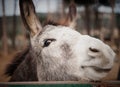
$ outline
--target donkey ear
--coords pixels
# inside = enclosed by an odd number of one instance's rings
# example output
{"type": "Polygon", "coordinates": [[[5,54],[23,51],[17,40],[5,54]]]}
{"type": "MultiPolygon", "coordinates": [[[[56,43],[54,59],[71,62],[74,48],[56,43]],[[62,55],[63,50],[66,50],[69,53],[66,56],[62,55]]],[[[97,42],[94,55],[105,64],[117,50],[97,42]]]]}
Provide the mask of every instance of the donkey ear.
{"type": "Polygon", "coordinates": [[[37,32],[41,32],[42,31],[42,27],[40,21],[39,23],[39,19],[38,19],[36,14],[34,5],[32,1],[33,0],[19,0],[20,10],[21,15],[23,23],[24,23],[25,28],[29,30],[31,36],[34,36],[37,32]]]}
{"type": "Polygon", "coordinates": [[[69,27],[74,28],[75,28],[76,24],[77,16],[77,9],[75,3],[72,1],[69,7],[68,17],[67,15],[68,19],[67,17],[68,25],[69,27]]]}

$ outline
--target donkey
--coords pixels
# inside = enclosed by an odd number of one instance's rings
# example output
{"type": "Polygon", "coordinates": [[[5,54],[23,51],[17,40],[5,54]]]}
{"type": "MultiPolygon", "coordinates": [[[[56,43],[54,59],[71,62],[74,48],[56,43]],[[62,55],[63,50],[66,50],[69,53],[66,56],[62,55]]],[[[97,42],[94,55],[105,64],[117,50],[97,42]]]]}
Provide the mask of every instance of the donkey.
{"type": "MultiPolygon", "coordinates": [[[[7,74],[11,77],[10,81],[77,81],[81,80],[90,81],[96,81],[100,80],[107,75],[112,68],[112,67],[114,63],[115,54],[111,48],[100,40],[89,36],[87,35],[83,35],[78,32],[74,29],[68,26],[71,26],[70,22],[68,25],[61,25],[53,24],[55,25],[47,24],[47,25],[43,27],[38,19],[36,14],[34,5],[32,1],[33,0],[20,0],[20,10],[22,19],[24,24],[30,35],[30,45],[27,49],[17,56],[15,60],[13,61],[11,65],[8,66],[6,73],[7,74]]],[[[71,19],[71,22],[73,22],[74,16],[74,14],[71,19]]]]}

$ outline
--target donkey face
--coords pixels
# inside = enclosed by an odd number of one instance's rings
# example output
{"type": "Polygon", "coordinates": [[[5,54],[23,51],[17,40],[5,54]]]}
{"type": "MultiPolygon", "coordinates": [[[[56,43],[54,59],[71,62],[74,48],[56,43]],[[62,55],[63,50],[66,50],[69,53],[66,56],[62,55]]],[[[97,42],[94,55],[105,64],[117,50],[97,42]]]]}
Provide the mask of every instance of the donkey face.
{"type": "MultiPolygon", "coordinates": [[[[60,26],[55,26],[49,25],[45,27],[44,28],[44,32],[36,34],[35,36],[31,38],[32,47],[32,51],[31,54],[33,54],[37,61],[38,66],[37,68],[38,76],[42,77],[41,76],[41,62],[44,66],[45,71],[49,71],[49,76],[56,74],[54,73],[59,73],[59,75],[57,75],[60,79],[63,78],[63,80],[67,80],[64,77],[67,75],[73,76],[77,78],[77,79],[94,80],[99,80],[104,77],[106,76],[106,75],[111,69],[112,68],[115,55],[111,48],[99,40],[86,35],[82,35],[76,31],[68,27],[60,26]],[[60,77],[62,76],[59,77],[60,74],[64,76],[60,77]]],[[[56,76],[52,76],[55,78],[51,80],[58,80],[54,77],[56,76]]],[[[49,78],[48,80],[50,80],[49,78]]]]}
{"type": "Polygon", "coordinates": [[[38,79],[41,80],[78,80],[82,79],[89,80],[99,80],[104,77],[106,76],[106,75],[111,69],[112,68],[115,55],[115,54],[110,47],[99,40],[86,35],[82,35],[78,32],[69,27],[61,26],[46,25],[46,26],[42,28],[39,21],[38,20],[36,15],[35,12],[34,6],[31,0],[21,0],[20,4],[22,19],[23,17],[23,21],[27,29],[28,28],[29,29],[31,37],[30,39],[31,41],[31,50],[30,52],[34,59],[35,57],[37,64],[37,71],[38,79]]]}

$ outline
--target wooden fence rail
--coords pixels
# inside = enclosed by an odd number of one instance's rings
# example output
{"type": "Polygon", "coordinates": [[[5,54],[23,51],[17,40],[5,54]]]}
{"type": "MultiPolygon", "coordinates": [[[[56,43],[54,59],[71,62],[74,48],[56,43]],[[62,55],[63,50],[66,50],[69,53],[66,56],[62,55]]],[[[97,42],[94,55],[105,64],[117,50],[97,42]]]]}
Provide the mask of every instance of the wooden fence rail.
{"type": "Polygon", "coordinates": [[[72,81],[43,81],[41,82],[0,82],[0,87],[120,87],[120,81],[112,81],[98,82],[89,82],[91,83],[86,82],[72,81]]]}

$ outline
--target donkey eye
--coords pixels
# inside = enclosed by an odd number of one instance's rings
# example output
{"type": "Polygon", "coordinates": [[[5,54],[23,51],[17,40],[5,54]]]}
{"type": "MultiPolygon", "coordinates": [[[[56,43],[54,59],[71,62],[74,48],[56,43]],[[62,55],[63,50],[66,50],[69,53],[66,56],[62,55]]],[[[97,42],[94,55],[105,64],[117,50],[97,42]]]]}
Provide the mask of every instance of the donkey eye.
{"type": "Polygon", "coordinates": [[[90,46],[89,50],[93,52],[99,52],[99,50],[95,48],[91,48],[90,46]]]}
{"type": "Polygon", "coordinates": [[[57,40],[55,39],[46,39],[45,38],[43,47],[48,47],[51,43],[52,42],[57,40]]]}

